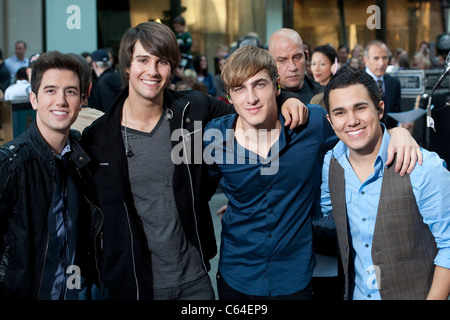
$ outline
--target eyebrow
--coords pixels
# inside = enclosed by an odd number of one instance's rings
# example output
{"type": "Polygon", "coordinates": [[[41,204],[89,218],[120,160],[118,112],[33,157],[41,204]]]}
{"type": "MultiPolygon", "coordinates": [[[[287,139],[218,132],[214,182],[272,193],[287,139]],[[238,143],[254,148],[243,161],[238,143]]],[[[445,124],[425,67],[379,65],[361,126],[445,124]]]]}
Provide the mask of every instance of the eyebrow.
{"type": "MultiPolygon", "coordinates": [[[[43,87],[43,91],[44,89],[61,88],[57,85],[46,85],[43,87]]],[[[62,88],[66,90],[67,89],[74,89],[79,90],[79,87],[75,86],[69,86],[64,88],[62,88]]]]}
{"type": "MultiPolygon", "coordinates": [[[[363,102],[355,103],[353,106],[353,108],[358,107],[364,105],[369,105],[369,103],[367,102],[361,101],[363,102]]],[[[344,107],[336,107],[332,109],[331,108],[331,112],[341,111],[344,110],[344,107]]]]}
{"type": "MultiPolygon", "coordinates": [[[[269,82],[269,80],[264,78],[260,78],[258,79],[257,79],[253,81],[249,84],[250,86],[254,86],[262,82],[270,83],[269,82]]],[[[237,85],[232,88],[229,89],[241,88],[246,87],[246,84],[244,83],[240,83],[242,84],[237,85]]]]}
{"type": "Polygon", "coordinates": [[[148,58],[151,56],[147,54],[138,54],[140,55],[136,55],[133,59],[140,58],[148,58]]]}

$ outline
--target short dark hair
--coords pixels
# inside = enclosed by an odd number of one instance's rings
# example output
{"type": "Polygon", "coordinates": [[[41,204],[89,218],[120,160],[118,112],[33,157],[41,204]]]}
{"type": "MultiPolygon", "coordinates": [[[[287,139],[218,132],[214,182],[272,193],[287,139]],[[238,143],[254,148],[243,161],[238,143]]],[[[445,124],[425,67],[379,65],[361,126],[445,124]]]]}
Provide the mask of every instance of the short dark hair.
{"type": "Polygon", "coordinates": [[[338,55],[335,49],[330,45],[320,45],[322,46],[317,46],[313,51],[311,55],[311,58],[314,53],[319,52],[325,55],[329,60],[332,66],[338,58],[338,55]]]}
{"type": "Polygon", "coordinates": [[[68,54],[64,54],[58,51],[51,51],[40,55],[39,59],[34,62],[32,66],[31,87],[32,91],[37,95],[42,80],[43,74],[47,71],[51,69],[67,70],[72,71],[76,73],[79,79],[80,92],[80,96],[86,96],[86,87],[84,73],[82,64],[74,57],[68,54]]]}
{"type": "Polygon", "coordinates": [[[181,16],[178,16],[174,18],[173,23],[174,24],[179,24],[183,26],[187,25],[186,24],[186,23],[185,19],[181,16]]]}
{"type": "Polygon", "coordinates": [[[85,88],[81,90],[87,93],[89,89],[89,86],[92,81],[92,75],[89,63],[87,61],[82,55],[74,53],[70,53],[66,54],[68,55],[75,58],[81,64],[82,68],[82,72],[81,76],[82,76],[85,87],[85,88]]]}
{"type": "Polygon", "coordinates": [[[156,56],[169,62],[171,66],[172,74],[175,72],[180,60],[180,52],[178,43],[174,33],[170,28],[163,24],[151,21],[139,24],[133,28],[129,28],[122,37],[118,54],[119,62],[119,70],[122,78],[122,82],[127,85],[129,81],[129,75],[126,70],[130,68],[133,57],[134,47],[137,41],[141,43],[144,49],[152,55],[156,56]]]}
{"type": "Polygon", "coordinates": [[[329,113],[330,112],[329,97],[331,90],[346,88],[350,86],[358,84],[362,84],[367,90],[371,99],[377,109],[381,100],[380,92],[378,86],[373,77],[364,71],[355,69],[349,66],[345,66],[340,69],[337,72],[331,79],[324,89],[324,99],[323,99],[325,107],[329,113]]]}
{"type": "Polygon", "coordinates": [[[15,78],[18,80],[28,80],[27,69],[26,67],[21,67],[21,69],[20,67],[16,73],[15,78]]]}

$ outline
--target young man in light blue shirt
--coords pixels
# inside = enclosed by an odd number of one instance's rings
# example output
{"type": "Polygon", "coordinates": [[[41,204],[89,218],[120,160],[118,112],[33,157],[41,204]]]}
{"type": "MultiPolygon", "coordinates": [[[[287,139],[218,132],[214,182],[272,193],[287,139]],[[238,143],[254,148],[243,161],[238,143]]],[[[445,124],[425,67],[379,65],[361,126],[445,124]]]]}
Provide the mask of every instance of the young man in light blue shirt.
{"type": "Polygon", "coordinates": [[[450,175],[445,163],[437,154],[423,149],[423,164],[404,177],[394,174],[386,166],[387,152],[390,136],[380,120],[383,115],[384,104],[380,99],[377,85],[370,75],[344,66],[325,88],[324,100],[328,113],[327,117],[340,141],[325,157],[322,173],[322,187],[321,198],[322,212],[328,214],[332,211],[337,227],[338,240],[347,283],[346,290],[350,299],[447,299],[450,291],[450,175]],[[335,180],[343,180],[341,184],[335,180]]]}
{"type": "Polygon", "coordinates": [[[266,50],[250,46],[245,46],[235,51],[229,58],[221,74],[227,89],[229,98],[237,113],[214,119],[205,127],[203,160],[209,165],[212,178],[221,178],[221,187],[230,202],[222,220],[221,247],[217,283],[219,298],[224,300],[259,299],[313,299],[310,283],[315,264],[312,235],[311,212],[318,210],[323,155],[338,142],[326,118],[326,112],[321,106],[308,105],[309,113],[307,124],[294,130],[286,130],[283,117],[279,113],[276,98],[280,93],[279,77],[275,60],[266,50]]]}

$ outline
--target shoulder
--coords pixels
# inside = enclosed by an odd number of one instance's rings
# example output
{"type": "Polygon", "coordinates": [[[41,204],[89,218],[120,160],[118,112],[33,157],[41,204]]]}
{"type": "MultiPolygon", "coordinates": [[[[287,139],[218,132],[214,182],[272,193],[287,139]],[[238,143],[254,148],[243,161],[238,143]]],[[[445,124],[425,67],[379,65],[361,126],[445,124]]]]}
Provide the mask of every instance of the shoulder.
{"type": "Polygon", "coordinates": [[[219,130],[224,132],[227,129],[231,129],[234,121],[237,115],[238,114],[229,114],[210,120],[212,121],[209,121],[205,128],[205,131],[209,129],[214,129],[219,130]]]}
{"type": "Polygon", "coordinates": [[[389,74],[385,74],[385,76],[384,74],[385,82],[396,85],[400,86],[400,82],[397,78],[390,75],[389,74]]]}
{"type": "Polygon", "coordinates": [[[314,104],[308,104],[307,107],[309,111],[308,119],[308,123],[312,124],[314,126],[318,126],[316,125],[323,127],[328,121],[326,117],[327,112],[322,106],[314,104]]]}
{"type": "Polygon", "coordinates": [[[429,180],[431,181],[437,179],[437,181],[442,181],[443,178],[448,183],[450,183],[450,173],[448,170],[446,162],[442,158],[441,159],[437,153],[429,151],[425,149],[421,149],[423,156],[423,164],[421,165],[416,164],[415,168],[410,175],[412,181],[423,180],[429,180]]]}
{"type": "Polygon", "coordinates": [[[29,144],[27,144],[24,138],[24,133],[22,135],[15,139],[0,147],[0,166],[4,169],[12,170],[25,160],[29,158],[30,150],[29,144]]]}

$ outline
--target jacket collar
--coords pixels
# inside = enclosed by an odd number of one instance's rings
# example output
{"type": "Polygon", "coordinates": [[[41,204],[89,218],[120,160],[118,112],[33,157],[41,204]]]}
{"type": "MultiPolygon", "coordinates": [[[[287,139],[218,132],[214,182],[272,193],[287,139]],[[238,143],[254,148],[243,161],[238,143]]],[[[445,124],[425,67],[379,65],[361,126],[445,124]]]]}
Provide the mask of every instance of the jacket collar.
{"type": "MultiPolygon", "coordinates": [[[[32,145],[35,152],[37,152],[38,156],[44,159],[49,159],[53,158],[53,154],[37,127],[36,121],[35,119],[30,126],[25,137],[26,140],[31,147],[32,145]]],[[[86,152],[82,148],[78,141],[80,139],[74,131],[70,131],[69,136],[71,148],[71,152],[69,154],[69,158],[74,162],[77,167],[82,168],[90,162],[90,158],[86,152]]]]}

